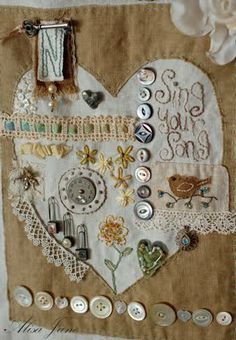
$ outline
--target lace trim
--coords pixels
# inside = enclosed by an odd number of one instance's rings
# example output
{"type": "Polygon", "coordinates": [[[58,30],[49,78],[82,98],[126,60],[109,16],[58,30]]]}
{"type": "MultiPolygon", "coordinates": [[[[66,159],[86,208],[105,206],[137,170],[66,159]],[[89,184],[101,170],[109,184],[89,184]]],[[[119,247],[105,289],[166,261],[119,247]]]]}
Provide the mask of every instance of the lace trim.
{"type": "Polygon", "coordinates": [[[9,115],[2,113],[0,117],[0,136],[15,138],[22,138],[37,139],[46,138],[49,140],[65,141],[69,140],[76,141],[83,141],[87,140],[96,141],[107,141],[114,140],[121,141],[134,140],[134,130],[135,118],[119,116],[98,116],[76,117],[72,117],[70,118],[64,117],[32,115],[9,115]]]}
{"type": "Polygon", "coordinates": [[[230,234],[236,232],[236,213],[230,212],[229,211],[225,212],[183,212],[177,211],[157,210],[154,214],[153,218],[149,221],[135,220],[135,225],[138,229],[151,230],[156,229],[166,231],[177,231],[181,230],[185,225],[189,226],[193,230],[201,234],[206,234],[214,232],[217,232],[221,234],[230,234]]]}
{"type": "Polygon", "coordinates": [[[74,255],[60,246],[56,240],[52,236],[48,234],[47,230],[38,217],[31,203],[24,201],[19,200],[12,201],[13,211],[20,221],[25,221],[25,231],[29,240],[31,240],[34,246],[41,246],[43,255],[47,257],[47,262],[56,264],[54,266],[59,266],[63,265],[65,273],[70,277],[70,281],[76,281],[77,283],[83,278],[90,267],[82,261],[78,261],[74,255]]]}

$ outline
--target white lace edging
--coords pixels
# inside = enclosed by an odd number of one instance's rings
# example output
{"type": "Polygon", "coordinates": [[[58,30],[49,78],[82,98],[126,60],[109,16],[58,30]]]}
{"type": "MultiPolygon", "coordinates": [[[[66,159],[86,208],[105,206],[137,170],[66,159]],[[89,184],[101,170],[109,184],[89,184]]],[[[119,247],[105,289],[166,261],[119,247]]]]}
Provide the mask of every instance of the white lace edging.
{"type": "Polygon", "coordinates": [[[13,201],[12,202],[13,211],[20,221],[25,221],[25,231],[29,240],[31,240],[34,246],[41,246],[43,255],[47,257],[47,261],[50,263],[54,263],[55,266],[59,266],[63,265],[65,273],[69,276],[70,281],[75,281],[78,283],[85,275],[89,268],[89,266],[83,262],[76,259],[75,255],[65,249],[50,235],[48,233],[45,227],[37,215],[31,203],[18,199],[13,201]]]}
{"type": "Polygon", "coordinates": [[[160,210],[156,210],[152,220],[146,221],[135,219],[134,224],[138,229],[151,230],[155,229],[162,230],[167,232],[172,231],[177,231],[181,230],[185,226],[189,226],[193,230],[201,234],[206,234],[214,232],[217,232],[221,234],[230,234],[236,232],[236,212],[232,212],[228,211],[224,212],[195,212],[160,210]]]}

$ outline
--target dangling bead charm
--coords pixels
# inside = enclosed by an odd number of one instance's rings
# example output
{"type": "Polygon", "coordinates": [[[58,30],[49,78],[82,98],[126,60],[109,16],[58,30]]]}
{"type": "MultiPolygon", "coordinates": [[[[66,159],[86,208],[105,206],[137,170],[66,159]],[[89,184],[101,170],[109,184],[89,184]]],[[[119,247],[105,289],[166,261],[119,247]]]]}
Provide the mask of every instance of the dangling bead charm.
{"type": "Polygon", "coordinates": [[[57,106],[56,96],[57,88],[55,84],[53,83],[51,83],[48,87],[48,91],[50,95],[50,100],[48,105],[51,110],[52,113],[54,110],[57,106]]]}

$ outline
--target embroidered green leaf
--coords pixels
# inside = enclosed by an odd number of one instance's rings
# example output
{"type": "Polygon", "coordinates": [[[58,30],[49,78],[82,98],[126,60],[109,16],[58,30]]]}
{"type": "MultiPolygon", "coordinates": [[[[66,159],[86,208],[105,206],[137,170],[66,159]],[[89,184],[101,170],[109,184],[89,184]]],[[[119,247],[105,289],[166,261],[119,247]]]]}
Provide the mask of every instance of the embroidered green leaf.
{"type": "Polygon", "coordinates": [[[129,247],[128,247],[123,250],[125,251],[122,251],[122,255],[125,256],[126,256],[130,255],[133,250],[133,248],[129,247]]]}
{"type": "Polygon", "coordinates": [[[107,266],[109,270],[114,271],[115,271],[116,267],[115,264],[110,261],[111,260],[105,259],[104,262],[106,266],[107,266]]]}

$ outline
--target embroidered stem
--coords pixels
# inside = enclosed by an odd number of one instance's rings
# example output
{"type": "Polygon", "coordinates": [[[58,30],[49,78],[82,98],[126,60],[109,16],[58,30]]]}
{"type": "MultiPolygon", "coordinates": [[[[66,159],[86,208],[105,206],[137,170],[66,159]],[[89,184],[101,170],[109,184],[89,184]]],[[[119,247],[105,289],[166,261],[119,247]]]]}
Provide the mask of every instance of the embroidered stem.
{"type": "Polygon", "coordinates": [[[122,251],[118,249],[114,243],[113,242],[112,247],[118,252],[119,256],[118,260],[115,265],[113,262],[108,259],[105,259],[104,262],[105,264],[111,272],[112,276],[112,280],[113,290],[114,294],[117,294],[117,290],[116,279],[115,273],[118,268],[120,263],[121,263],[122,258],[129,255],[133,250],[132,248],[128,247],[126,248],[122,251]]]}

